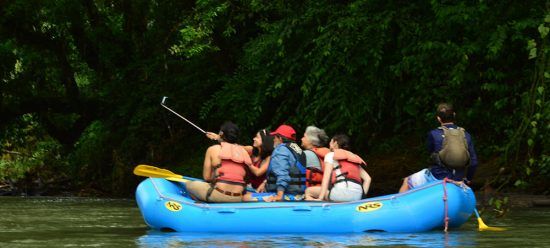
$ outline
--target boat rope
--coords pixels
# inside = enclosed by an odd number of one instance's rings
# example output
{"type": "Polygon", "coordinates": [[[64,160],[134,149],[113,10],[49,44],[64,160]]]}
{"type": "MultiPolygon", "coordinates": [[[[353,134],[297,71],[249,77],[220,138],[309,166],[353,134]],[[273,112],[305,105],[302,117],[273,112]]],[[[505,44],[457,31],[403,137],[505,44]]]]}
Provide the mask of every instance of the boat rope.
{"type": "Polygon", "coordinates": [[[448,216],[448,200],[447,189],[446,187],[448,179],[446,178],[444,178],[442,184],[443,182],[443,189],[444,197],[443,195],[444,207],[444,232],[448,232],[449,217],[448,216]]]}
{"type": "MultiPolygon", "coordinates": [[[[226,205],[222,206],[215,204],[211,204],[204,202],[189,202],[176,199],[165,195],[160,191],[155,182],[156,178],[150,178],[155,190],[160,198],[161,198],[187,205],[210,209],[226,208],[243,209],[252,209],[275,208],[287,208],[302,207],[304,206],[303,202],[297,202],[294,204],[291,202],[285,202],[285,205],[278,205],[274,204],[270,205],[264,205],[258,206],[255,204],[235,206],[228,206],[226,205]]],[[[367,202],[380,201],[384,201],[395,200],[403,196],[422,190],[429,188],[438,186],[442,184],[445,186],[445,181],[441,181],[436,183],[420,187],[401,193],[388,196],[380,197],[368,198],[356,201],[348,202],[318,202],[320,203],[312,202],[306,206],[313,207],[319,207],[326,208],[335,205],[354,205],[367,202]]],[[[445,192],[446,195],[446,189],[445,192]]]]}

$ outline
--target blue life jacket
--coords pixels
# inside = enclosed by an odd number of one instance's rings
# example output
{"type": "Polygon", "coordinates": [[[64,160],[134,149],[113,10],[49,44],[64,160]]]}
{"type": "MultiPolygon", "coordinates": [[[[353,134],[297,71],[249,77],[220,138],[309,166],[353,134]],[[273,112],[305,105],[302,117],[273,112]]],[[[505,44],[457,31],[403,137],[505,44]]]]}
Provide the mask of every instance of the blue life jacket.
{"type": "MultiPolygon", "coordinates": [[[[284,146],[292,153],[296,161],[294,165],[290,165],[289,171],[289,175],[291,179],[285,191],[286,194],[304,194],[306,187],[306,157],[302,149],[296,143],[290,142],[292,143],[285,143],[284,146]]],[[[267,176],[266,191],[271,192],[277,192],[277,186],[276,184],[277,178],[275,174],[268,170],[267,176]]]]}

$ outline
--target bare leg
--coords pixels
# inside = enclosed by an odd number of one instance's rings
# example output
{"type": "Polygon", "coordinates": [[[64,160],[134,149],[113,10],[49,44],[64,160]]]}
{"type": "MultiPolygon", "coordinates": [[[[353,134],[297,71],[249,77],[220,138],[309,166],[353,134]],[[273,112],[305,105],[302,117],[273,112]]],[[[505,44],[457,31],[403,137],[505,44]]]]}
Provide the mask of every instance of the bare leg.
{"type": "Polygon", "coordinates": [[[186,185],[187,190],[193,197],[202,201],[206,201],[206,196],[211,186],[209,183],[198,181],[190,181],[192,182],[187,182],[186,185]]]}
{"type": "Polygon", "coordinates": [[[312,187],[308,187],[305,192],[305,200],[310,201],[315,199],[318,198],[321,190],[321,187],[319,186],[314,186],[312,187]]]}
{"type": "Polygon", "coordinates": [[[404,177],[403,183],[399,190],[399,193],[402,193],[409,190],[408,182],[406,181],[408,181],[408,177],[406,177],[405,179],[404,177]]]}
{"type": "Polygon", "coordinates": [[[247,202],[254,201],[258,201],[258,199],[256,198],[252,198],[252,193],[248,192],[243,196],[243,201],[247,202]]]}

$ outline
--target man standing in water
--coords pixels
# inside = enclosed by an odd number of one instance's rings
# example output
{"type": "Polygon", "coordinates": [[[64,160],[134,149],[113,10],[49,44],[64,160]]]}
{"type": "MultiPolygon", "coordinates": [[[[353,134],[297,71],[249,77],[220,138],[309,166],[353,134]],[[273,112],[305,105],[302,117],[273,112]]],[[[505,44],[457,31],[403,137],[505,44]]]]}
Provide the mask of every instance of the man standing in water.
{"type": "Polygon", "coordinates": [[[470,134],[454,123],[456,114],[451,104],[442,103],[437,106],[436,118],[441,126],[432,130],[428,134],[427,143],[432,162],[428,169],[424,169],[405,178],[399,192],[404,192],[410,189],[415,188],[435,180],[440,180],[447,178],[456,181],[465,181],[468,185],[473,177],[478,165],[477,157],[470,134]]]}

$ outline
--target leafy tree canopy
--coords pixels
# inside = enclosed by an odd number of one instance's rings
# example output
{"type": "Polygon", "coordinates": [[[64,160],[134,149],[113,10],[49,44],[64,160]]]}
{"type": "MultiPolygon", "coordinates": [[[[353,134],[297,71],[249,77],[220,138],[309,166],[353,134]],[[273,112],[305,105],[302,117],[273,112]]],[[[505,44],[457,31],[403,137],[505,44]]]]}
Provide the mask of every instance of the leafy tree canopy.
{"type": "MultiPolygon", "coordinates": [[[[196,130],[159,107],[160,98],[166,95],[170,106],[206,129],[215,131],[223,120],[233,120],[243,128],[242,142],[247,144],[256,129],[290,123],[301,133],[308,124],[325,128],[329,134],[346,133],[352,135],[356,152],[371,157],[423,152],[424,133],[434,126],[434,106],[441,101],[452,102],[457,108],[459,123],[473,134],[482,158],[505,168],[505,175],[492,181],[502,185],[533,186],[550,174],[549,140],[550,106],[548,102],[548,35],[550,28],[549,4],[545,1],[308,1],[217,1],[213,0],[181,1],[125,0],[121,1],[11,0],[0,4],[0,144],[2,151],[0,178],[51,177],[46,171],[57,171],[80,187],[93,188],[108,194],[125,194],[132,192],[138,179],[130,171],[139,162],[174,168],[187,175],[199,176],[201,155],[208,142],[196,130]]],[[[392,178],[392,183],[423,166],[424,157],[416,156],[411,166],[394,163],[389,165],[404,175],[384,175],[381,169],[374,179],[392,178]]]]}

